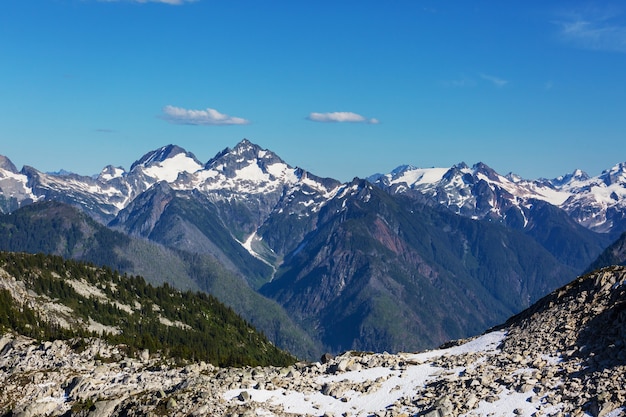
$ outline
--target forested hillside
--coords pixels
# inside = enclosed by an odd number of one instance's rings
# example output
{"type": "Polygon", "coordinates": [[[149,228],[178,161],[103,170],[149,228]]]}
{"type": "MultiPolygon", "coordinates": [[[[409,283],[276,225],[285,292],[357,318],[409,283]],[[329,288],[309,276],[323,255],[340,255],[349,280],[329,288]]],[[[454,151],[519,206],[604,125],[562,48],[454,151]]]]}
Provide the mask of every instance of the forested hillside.
{"type": "Polygon", "coordinates": [[[108,268],[97,268],[91,264],[68,260],[55,256],[0,252],[0,330],[14,332],[44,341],[72,339],[77,349],[85,343],[84,338],[100,336],[110,343],[125,346],[131,353],[145,350],[181,360],[201,360],[222,366],[287,365],[296,359],[277,348],[245,321],[211,295],[189,291],[178,291],[167,284],[156,287],[146,283],[142,277],[122,275],[108,268]]]}

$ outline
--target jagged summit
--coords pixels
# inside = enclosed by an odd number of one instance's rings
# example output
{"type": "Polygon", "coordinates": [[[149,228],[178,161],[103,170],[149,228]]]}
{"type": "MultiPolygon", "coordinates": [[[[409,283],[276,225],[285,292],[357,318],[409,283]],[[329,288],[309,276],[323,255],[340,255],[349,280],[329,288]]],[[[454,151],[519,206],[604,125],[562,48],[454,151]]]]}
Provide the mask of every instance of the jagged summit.
{"type": "Polygon", "coordinates": [[[191,159],[201,165],[197,158],[193,154],[178,146],[170,144],[171,145],[164,146],[156,150],[149,152],[137,161],[132,164],[130,170],[132,171],[135,167],[140,166],[148,167],[152,165],[162,163],[169,159],[175,158],[177,156],[182,154],[187,158],[191,159]]]}
{"type": "Polygon", "coordinates": [[[604,183],[608,186],[615,184],[626,184],[626,162],[625,162],[614,165],[611,169],[602,172],[600,178],[604,180],[604,183]]]}
{"type": "Polygon", "coordinates": [[[226,148],[219,153],[205,164],[205,169],[218,171],[231,178],[237,175],[237,171],[241,170],[252,165],[256,166],[264,173],[270,173],[270,166],[278,164],[285,169],[293,169],[273,152],[262,148],[246,139],[242,139],[234,148],[226,148]]]}
{"type": "Polygon", "coordinates": [[[107,165],[100,173],[97,178],[98,180],[106,182],[112,180],[116,178],[120,178],[126,175],[126,171],[121,167],[115,167],[111,165],[107,165]]]}
{"type": "Polygon", "coordinates": [[[0,169],[2,169],[8,171],[12,173],[18,173],[18,171],[16,167],[9,158],[6,157],[2,155],[0,155],[0,169]]]}
{"type": "Polygon", "coordinates": [[[589,175],[585,172],[579,169],[577,169],[570,173],[564,176],[560,176],[552,180],[544,180],[558,187],[560,187],[573,182],[584,182],[590,179],[589,175]]]}

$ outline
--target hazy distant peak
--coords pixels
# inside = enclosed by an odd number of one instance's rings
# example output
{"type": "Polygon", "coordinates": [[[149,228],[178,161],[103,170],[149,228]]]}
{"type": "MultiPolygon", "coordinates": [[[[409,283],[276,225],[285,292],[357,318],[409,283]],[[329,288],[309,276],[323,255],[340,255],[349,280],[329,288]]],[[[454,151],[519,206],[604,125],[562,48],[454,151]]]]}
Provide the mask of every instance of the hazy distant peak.
{"type": "Polygon", "coordinates": [[[621,163],[617,164],[610,169],[603,172],[600,177],[606,185],[617,184],[622,184],[626,183],[626,161],[621,163]]]}
{"type": "Polygon", "coordinates": [[[475,172],[484,174],[488,178],[493,181],[498,181],[500,176],[496,173],[497,172],[483,162],[478,162],[472,167],[475,172]]]}
{"type": "Polygon", "coordinates": [[[113,179],[122,177],[126,174],[125,170],[121,167],[115,167],[111,165],[107,165],[101,172],[98,176],[98,179],[104,181],[109,181],[113,179]]]}
{"type": "Polygon", "coordinates": [[[579,169],[577,169],[570,173],[564,176],[560,176],[551,181],[554,185],[562,185],[567,184],[574,181],[586,181],[590,179],[589,175],[585,172],[579,169]]]}

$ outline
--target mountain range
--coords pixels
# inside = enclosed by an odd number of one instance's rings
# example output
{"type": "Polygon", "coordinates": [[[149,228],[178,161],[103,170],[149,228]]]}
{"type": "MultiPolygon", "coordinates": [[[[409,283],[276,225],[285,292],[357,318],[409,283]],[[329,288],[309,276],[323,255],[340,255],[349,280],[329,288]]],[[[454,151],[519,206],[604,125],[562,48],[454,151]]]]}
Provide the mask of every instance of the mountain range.
{"type": "MultiPolygon", "coordinates": [[[[26,248],[25,242],[8,239],[25,226],[15,223],[19,216],[62,222],[43,202],[52,201],[72,206],[87,214],[102,230],[133,242],[133,246],[152,244],[150,248],[130,253],[121,247],[110,256],[99,255],[101,263],[118,262],[113,266],[139,269],[148,280],[196,287],[217,296],[254,324],[266,322],[263,331],[278,344],[304,355],[353,349],[383,351],[415,350],[433,347],[445,341],[473,335],[508,318],[585,270],[626,228],[626,164],[620,164],[593,178],[580,171],[554,179],[525,180],[512,174],[500,175],[484,164],[424,169],[404,165],[392,172],[344,183],[289,166],[276,154],[244,139],[233,148],[227,148],[204,164],[184,149],[171,144],[146,154],[126,170],[108,165],[96,176],[43,173],[27,166],[18,171],[8,158],[0,157],[0,222],[8,250],[46,251],[78,258],[65,237],[53,248],[41,248],[52,239],[41,237],[26,248]],[[164,250],[186,271],[183,275],[165,267],[149,267],[164,250]],[[275,312],[268,321],[265,311],[247,308],[238,299],[253,298],[275,312]],[[283,334],[289,326],[291,337],[283,334]]],[[[90,243],[81,240],[82,255],[90,252],[90,243]]],[[[82,230],[72,220],[66,230],[82,230]]]]}

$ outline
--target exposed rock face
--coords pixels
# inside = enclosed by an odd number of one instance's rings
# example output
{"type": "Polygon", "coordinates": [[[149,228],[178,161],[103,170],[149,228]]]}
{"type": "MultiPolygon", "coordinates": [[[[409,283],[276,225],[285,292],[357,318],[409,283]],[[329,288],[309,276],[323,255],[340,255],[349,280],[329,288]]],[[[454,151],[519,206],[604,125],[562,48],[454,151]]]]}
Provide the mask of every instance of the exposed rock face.
{"type": "Polygon", "coordinates": [[[626,416],[626,267],[610,267],[578,279],[548,296],[498,329],[472,340],[452,342],[439,350],[415,354],[367,354],[348,352],[321,363],[299,363],[289,368],[217,368],[201,362],[178,366],[146,351],[129,358],[120,347],[109,346],[96,339],[90,340],[84,350],[73,349],[70,342],[37,343],[27,338],[5,334],[0,339],[0,413],[20,416],[63,415],[115,416],[153,414],[184,416],[224,415],[229,416],[271,415],[276,416],[425,416],[429,417],[506,415],[543,416],[626,416]]]}

